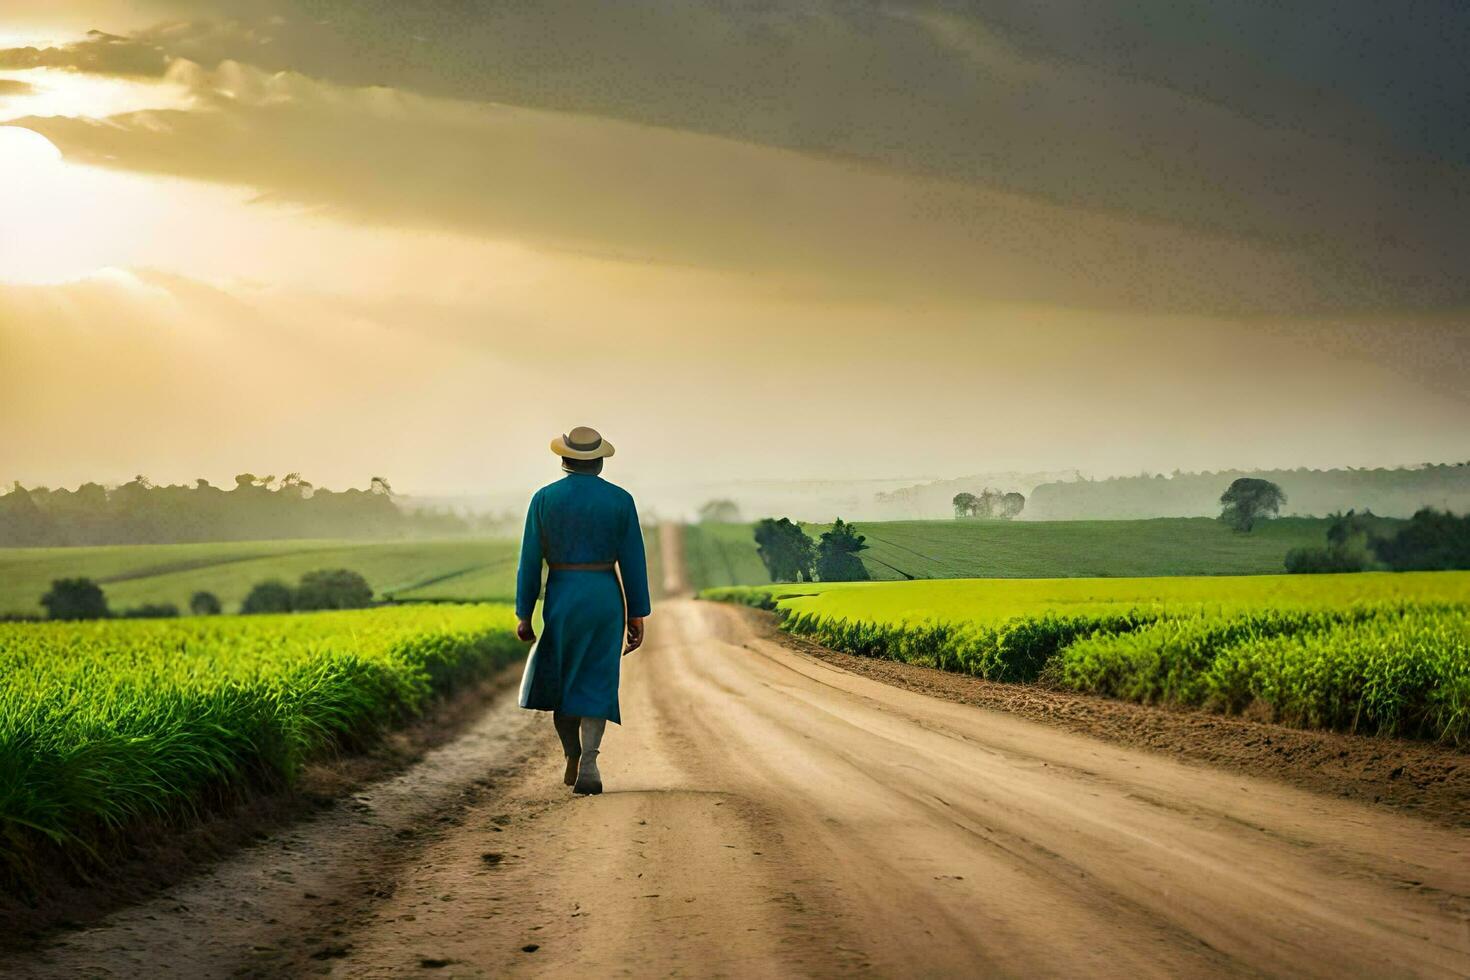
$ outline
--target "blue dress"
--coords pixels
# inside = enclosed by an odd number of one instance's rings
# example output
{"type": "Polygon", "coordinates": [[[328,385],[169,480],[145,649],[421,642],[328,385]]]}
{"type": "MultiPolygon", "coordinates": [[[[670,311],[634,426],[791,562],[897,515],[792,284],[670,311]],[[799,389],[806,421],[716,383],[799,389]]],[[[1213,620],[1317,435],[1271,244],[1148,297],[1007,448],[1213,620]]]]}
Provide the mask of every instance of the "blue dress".
{"type": "Polygon", "coordinates": [[[648,616],[650,604],[644,544],[634,501],[628,492],[592,474],[570,474],[536,492],[528,510],[518,568],[516,610],[519,617],[529,619],[541,594],[542,563],[579,564],[617,561],[623,585],[614,571],[550,570],[547,576],[543,608],[543,629],[530,657],[522,690],[521,707],[538,710],[558,710],[573,716],[607,719],[620,724],[618,689],[626,618],[648,616]]]}

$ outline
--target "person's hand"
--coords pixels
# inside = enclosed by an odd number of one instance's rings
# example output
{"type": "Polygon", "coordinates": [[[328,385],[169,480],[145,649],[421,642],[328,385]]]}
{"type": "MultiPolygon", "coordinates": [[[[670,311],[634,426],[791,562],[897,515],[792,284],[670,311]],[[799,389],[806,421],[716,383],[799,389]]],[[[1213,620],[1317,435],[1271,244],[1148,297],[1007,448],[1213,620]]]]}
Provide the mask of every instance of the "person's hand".
{"type": "Polygon", "coordinates": [[[630,654],[641,646],[644,639],[644,619],[640,617],[632,617],[627,620],[627,645],[623,655],[630,654]]]}
{"type": "Polygon", "coordinates": [[[533,643],[536,639],[536,634],[530,619],[520,619],[516,628],[516,635],[519,640],[525,643],[533,643]]]}

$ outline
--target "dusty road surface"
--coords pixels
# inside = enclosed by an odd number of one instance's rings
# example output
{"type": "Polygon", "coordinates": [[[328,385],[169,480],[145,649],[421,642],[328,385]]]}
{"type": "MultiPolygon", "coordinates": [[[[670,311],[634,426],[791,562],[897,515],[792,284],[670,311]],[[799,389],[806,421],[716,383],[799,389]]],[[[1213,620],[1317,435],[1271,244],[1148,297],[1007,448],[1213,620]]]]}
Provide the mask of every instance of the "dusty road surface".
{"type": "Polygon", "coordinates": [[[764,638],[738,609],[681,600],[657,608],[646,648],[625,661],[624,727],[611,729],[604,745],[605,796],[569,799],[547,720],[505,706],[411,772],[279,840],[268,841],[156,903],[128,911],[12,967],[21,975],[498,976],[1084,975],[1101,976],[1464,976],[1470,973],[1470,842],[1464,834],[1396,814],[1086,739],[1011,716],[924,697],[842,671],[764,638]]]}

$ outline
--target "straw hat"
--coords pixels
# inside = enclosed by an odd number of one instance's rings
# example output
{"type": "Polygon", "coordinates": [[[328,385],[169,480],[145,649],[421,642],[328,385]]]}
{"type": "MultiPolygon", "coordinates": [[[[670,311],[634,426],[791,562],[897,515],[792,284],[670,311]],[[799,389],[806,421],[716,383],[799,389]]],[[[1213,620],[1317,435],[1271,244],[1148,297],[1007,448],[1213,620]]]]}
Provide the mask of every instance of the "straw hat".
{"type": "Polygon", "coordinates": [[[614,456],[615,449],[612,444],[603,438],[596,430],[589,427],[579,426],[553,439],[550,444],[551,451],[561,457],[579,460],[591,460],[614,456]]]}

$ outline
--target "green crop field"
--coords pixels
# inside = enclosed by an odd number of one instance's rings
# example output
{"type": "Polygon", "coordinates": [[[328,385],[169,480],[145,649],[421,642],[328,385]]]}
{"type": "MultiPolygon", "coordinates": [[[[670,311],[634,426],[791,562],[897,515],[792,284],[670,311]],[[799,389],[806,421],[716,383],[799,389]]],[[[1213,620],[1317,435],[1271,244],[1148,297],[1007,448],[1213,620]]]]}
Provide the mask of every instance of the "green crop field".
{"type": "MultiPolygon", "coordinates": [[[[1321,547],[1329,522],[1324,519],[1286,518],[1265,522],[1246,535],[1209,518],[1170,518],[1126,521],[1000,521],[944,520],[858,523],[870,548],[859,555],[874,580],[969,578],[1038,578],[1272,574],[1282,572],[1285,554],[1294,547],[1321,547]]],[[[749,525],[697,525],[689,527],[685,545],[691,578],[696,587],[761,584],[770,580],[756,553],[749,525]]],[[[816,541],[826,525],[804,525],[808,534],[816,541]]]]}
{"type": "Polygon", "coordinates": [[[307,759],[333,746],[350,746],[421,711],[433,696],[522,656],[524,649],[512,636],[513,614],[505,605],[434,605],[281,616],[187,618],[172,620],[0,624],[0,878],[24,887],[37,854],[51,848],[82,859],[139,819],[186,815],[205,800],[246,785],[288,782],[307,759]]]}
{"type": "Polygon", "coordinates": [[[1470,742],[1470,572],[1332,574],[1328,575],[1101,579],[979,580],[781,585],[708,589],[703,596],[777,609],[787,628],[849,653],[883,657],[1005,681],[1044,681],[1061,687],[1152,703],[1178,703],[1234,712],[1260,706],[1285,723],[1470,742]]]}

